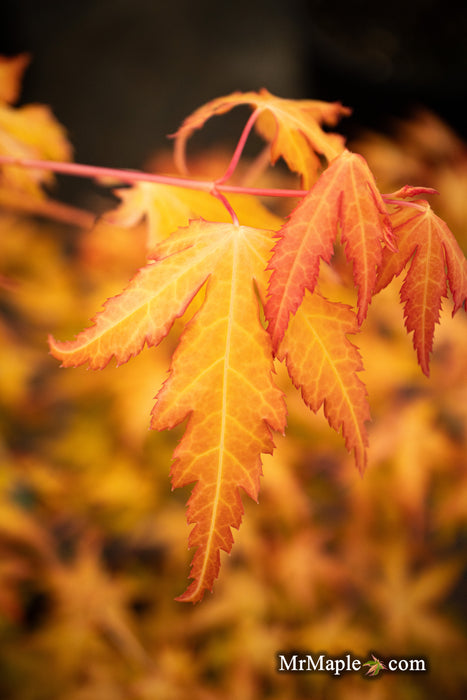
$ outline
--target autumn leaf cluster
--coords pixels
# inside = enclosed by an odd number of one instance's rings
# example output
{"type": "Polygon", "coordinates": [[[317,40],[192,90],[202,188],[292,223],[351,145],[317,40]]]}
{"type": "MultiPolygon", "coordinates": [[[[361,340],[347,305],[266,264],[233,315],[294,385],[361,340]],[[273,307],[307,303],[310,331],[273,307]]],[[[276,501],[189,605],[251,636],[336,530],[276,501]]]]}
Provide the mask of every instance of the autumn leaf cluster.
{"type": "MultiPolygon", "coordinates": [[[[144,182],[118,191],[121,203],[92,226],[92,216],[58,204],[39,185],[45,171],[4,167],[1,184],[5,198],[0,215],[1,452],[0,525],[1,694],[23,700],[114,698],[288,698],[329,695],[344,700],[370,693],[374,698],[443,696],[455,698],[464,675],[465,631],[459,611],[465,569],[467,390],[465,315],[452,313],[465,299],[465,263],[451,233],[427,205],[428,190],[391,181],[390,195],[381,195],[378,158],[367,156],[373,170],[330,131],[343,108],[285,102],[262,91],[215,102],[201,112],[202,119],[243,101],[260,110],[255,123],[274,160],[281,156],[308,188],[286,218],[248,194],[223,190],[222,174],[230,165],[216,157],[215,193],[144,182]],[[278,649],[318,647],[336,654],[349,649],[368,658],[419,654],[431,658],[432,670],[427,679],[392,677],[371,684],[356,676],[339,685],[322,677],[278,677],[273,664],[278,649]],[[185,561],[184,488],[196,481],[187,515],[194,526],[190,544],[197,547],[187,599],[196,599],[217,575],[219,550],[229,550],[244,508],[248,512],[214,595],[193,609],[170,602],[183,585],[185,561]],[[92,326],[68,343],[51,342],[62,363],[106,367],[105,372],[61,371],[45,346],[45,336],[72,337],[106,298],[110,298],[92,326]],[[259,505],[240,501],[239,486],[256,499],[261,469],[265,474],[259,505]],[[183,490],[170,494],[165,474],[175,449],[172,482],[183,490]],[[405,275],[401,305],[391,277],[405,275]],[[294,140],[297,121],[317,119],[294,140]],[[403,313],[417,352],[413,354],[403,326],[403,313]],[[416,370],[416,356],[426,373],[431,355],[431,379],[416,370]],[[439,311],[448,281],[453,298],[439,311]],[[352,464],[370,467],[362,480],[352,464]],[[145,344],[159,347],[139,354],[145,344]],[[342,449],[340,431],[351,454],[342,449]]],[[[47,108],[34,107],[45,127],[27,153],[18,151],[24,137],[16,125],[15,91],[3,91],[2,153],[19,158],[69,158],[69,145],[60,156],[47,150],[47,133],[65,135],[47,108]]],[[[177,154],[180,168],[204,178],[211,167],[206,158],[183,157],[183,145],[192,129],[201,125],[198,112],[179,131],[177,154]]],[[[262,189],[290,188],[288,177],[267,172],[258,177],[262,189]]],[[[258,165],[246,163],[231,179],[239,186],[258,165]]],[[[3,74],[11,77],[14,63],[2,65],[3,74]]],[[[461,243],[466,230],[454,229],[461,243]]]]}
{"type": "MultiPolygon", "coordinates": [[[[356,465],[362,473],[367,465],[367,423],[370,417],[366,388],[358,373],[363,369],[358,348],[346,336],[358,333],[373,297],[406,269],[401,293],[407,330],[411,333],[421,369],[428,375],[435,328],[448,281],[454,302],[453,314],[464,305],[467,297],[467,263],[452,233],[421,196],[434,193],[429,188],[407,185],[392,194],[382,195],[364,158],[346,149],[341,137],[322,128],[333,124],[348,111],[339,104],[279,99],[263,89],[258,93],[237,93],[209,102],[187,118],[175,135],[175,158],[185,172],[186,140],[210,118],[244,103],[254,108],[227,171],[208,186],[174,179],[169,185],[199,188],[222,203],[232,218],[231,224],[204,220],[205,197],[195,197],[187,204],[184,193],[170,197],[155,183],[153,190],[126,194],[123,207],[136,217],[162,200],[170,210],[178,197],[179,227],[174,232],[152,231],[148,261],[120,294],[109,299],[90,327],[72,341],[58,342],[50,338],[51,353],[66,367],[87,364],[94,369],[103,369],[113,357],[119,366],[141,352],[144,346],[157,346],[194,302],[199,308],[187,324],[172,358],[169,377],[159,392],[152,413],[151,428],[168,430],[187,420],[185,433],[175,452],[171,478],[174,488],[195,483],[189,502],[190,546],[196,547],[191,572],[192,584],[180,600],[199,601],[218,575],[221,551],[230,552],[233,542],[232,527],[239,528],[243,511],[240,488],[255,500],[258,496],[262,454],[273,453],[273,432],[284,432],[287,420],[284,396],[274,380],[274,357],[285,362],[288,373],[309,408],[316,412],[322,405],[330,426],[343,434],[347,448],[354,452],[356,465]],[[233,175],[251,126],[270,144],[270,163],[282,157],[290,169],[299,174],[308,191],[277,232],[266,227],[272,222],[269,213],[257,202],[255,227],[250,220],[250,206],[229,202],[225,183],[233,175]],[[356,308],[325,297],[318,283],[320,267],[331,264],[337,237],[353,270],[353,285],[357,291],[356,308]],[[260,318],[263,306],[266,324],[260,318]]],[[[17,125],[18,114],[14,109],[4,131],[13,135],[14,154],[25,140],[17,125]]],[[[59,138],[51,117],[41,111],[32,123],[48,120],[48,131],[59,138]]],[[[253,188],[240,188],[244,195],[254,195],[253,188]]],[[[20,189],[28,183],[21,181],[11,186],[20,189]]],[[[38,149],[49,145],[39,140],[38,149]]]]}

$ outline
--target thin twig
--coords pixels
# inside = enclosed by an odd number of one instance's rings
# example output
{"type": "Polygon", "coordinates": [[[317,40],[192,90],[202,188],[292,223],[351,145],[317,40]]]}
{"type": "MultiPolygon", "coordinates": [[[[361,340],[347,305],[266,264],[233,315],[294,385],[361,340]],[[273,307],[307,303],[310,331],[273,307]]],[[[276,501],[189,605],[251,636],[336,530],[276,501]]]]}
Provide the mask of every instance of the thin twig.
{"type": "Polygon", "coordinates": [[[124,182],[131,184],[140,181],[204,191],[210,193],[214,190],[226,192],[256,196],[283,197],[304,197],[309,190],[262,188],[245,187],[237,185],[229,185],[216,181],[209,181],[147,173],[136,170],[127,170],[71,163],[34,159],[25,159],[6,156],[0,156],[0,164],[27,168],[48,170],[56,173],[74,176],[91,178],[100,180],[109,178],[115,181],[124,182]]]}

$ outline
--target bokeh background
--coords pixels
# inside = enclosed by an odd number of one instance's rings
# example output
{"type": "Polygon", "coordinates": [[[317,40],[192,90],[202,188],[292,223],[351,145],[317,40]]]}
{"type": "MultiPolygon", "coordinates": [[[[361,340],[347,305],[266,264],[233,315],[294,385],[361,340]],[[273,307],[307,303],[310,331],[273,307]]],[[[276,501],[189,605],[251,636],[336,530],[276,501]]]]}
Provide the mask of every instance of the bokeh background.
{"type": "Polygon", "coordinates": [[[78,159],[137,168],[151,151],[164,145],[165,135],[173,132],[188,113],[208,100],[235,90],[254,90],[264,86],[279,96],[339,100],[354,107],[354,117],[342,127],[349,129],[354,124],[378,125],[419,105],[432,109],[465,137],[467,131],[463,111],[465,97],[467,10],[463,3],[418,0],[383,3],[290,0],[287,4],[276,0],[240,0],[235,3],[179,0],[171,3],[154,0],[84,0],[78,3],[62,3],[55,0],[5,0],[0,10],[0,40],[3,53],[32,52],[34,59],[25,79],[23,100],[51,103],[60,121],[69,129],[78,159]]]}
{"type": "MultiPolygon", "coordinates": [[[[145,224],[128,231],[101,221],[93,231],[55,223],[2,207],[0,250],[0,698],[16,700],[208,700],[402,698],[462,698],[466,690],[467,412],[467,328],[464,316],[451,317],[448,301],[437,333],[430,380],[421,375],[403,325],[397,282],[374,300],[365,332],[359,337],[372,411],[370,466],[363,480],[321,414],[311,415],[281,375],[290,411],[287,439],[278,438],[275,456],[266,458],[259,506],[245,498],[245,519],[213,593],[195,608],[172,600],[185,589],[190,555],[186,549],[185,503],[190,490],[171,492],[167,471],[180,432],[152,434],[147,429],[154,396],[165,376],[175,337],[120,368],[61,370],[47,352],[47,332],[65,340],[84,327],[106,297],[118,292],[144,260],[145,224]],[[289,650],[428,659],[429,674],[385,674],[371,681],[354,674],[337,679],[320,674],[278,674],[276,653],[289,650]]],[[[207,100],[231,91],[265,88],[283,97],[340,100],[355,110],[341,125],[352,147],[367,157],[384,192],[406,183],[437,187],[441,194],[433,204],[467,250],[467,164],[465,96],[467,12],[463,5],[417,0],[410,3],[243,2],[221,4],[130,0],[70,3],[5,0],[0,8],[0,54],[30,53],[32,60],[25,74],[20,103],[47,103],[67,131],[78,162],[137,168],[151,162],[186,115],[207,100]]],[[[100,210],[112,201],[93,184],[60,178],[54,195],[77,205],[100,210]]],[[[215,121],[197,141],[199,150],[219,142],[228,151],[239,134],[236,116],[215,121]]]]}

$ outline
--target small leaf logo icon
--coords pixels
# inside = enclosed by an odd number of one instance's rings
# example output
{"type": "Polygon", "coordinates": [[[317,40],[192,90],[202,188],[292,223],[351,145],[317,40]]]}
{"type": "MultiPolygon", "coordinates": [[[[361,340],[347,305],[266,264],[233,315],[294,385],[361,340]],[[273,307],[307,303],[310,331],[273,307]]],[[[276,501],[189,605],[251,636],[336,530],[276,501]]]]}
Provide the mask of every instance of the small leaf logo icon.
{"type": "Polygon", "coordinates": [[[365,662],[362,666],[370,666],[366,674],[372,676],[377,676],[381,670],[387,670],[385,664],[378,659],[372,654],[372,661],[365,662]]]}

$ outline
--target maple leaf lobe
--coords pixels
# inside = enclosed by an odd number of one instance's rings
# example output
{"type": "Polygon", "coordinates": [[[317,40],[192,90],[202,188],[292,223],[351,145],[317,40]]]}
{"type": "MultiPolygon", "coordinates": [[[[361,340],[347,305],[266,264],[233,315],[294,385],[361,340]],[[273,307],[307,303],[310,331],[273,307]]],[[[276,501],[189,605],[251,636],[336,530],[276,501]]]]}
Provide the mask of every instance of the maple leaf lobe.
{"type": "Polygon", "coordinates": [[[269,336],[260,323],[258,303],[254,287],[254,280],[264,289],[266,257],[270,247],[270,237],[254,228],[226,226],[224,233],[224,249],[209,279],[203,304],[187,326],[173,357],[169,376],[158,394],[152,416],[151,427],[160,430],[173,427],[189,416],[185,434],[175,451],[171,473],[173,487],[180,487],[196,482],[189,500],[187,519],[194,526],[189,537],[189,545],[196,548],[190,574],[194,580],[178,600],[195,602],[201,599],[205,590],[210,590],[218,574],[221,550],[229,552],[233,544],[232,527],[239,528],[243,513],[240,488],[256,501],[261,473],[261,454],[273,452],[272,431],[285,429],[285,408],[282,393],[273,383],[272,353],[269,336]]]}
{"type": "MultiPolygon", "coordinates": [[[[384,250],[375,289],[375,293],[387,286],[395,276],[400,275],[404,268],[409,264],[401,290],[401,299],[404,305],[405,324],[408,332],[413,332],[413,343],[421,369],[428,377],[429,373],[429,358],[432,351],[435,327],[439,320],[442,299],[447,297],[447,281],[454,299],[453,314],[465,305],[467,297],[467,262],[455,238],[444,221],[435,214],[426,200],[418,200],[415,207],[399,206],[390,214],[398,249],[396,253],[388,250],[384,250]]],[[[407,188],[408,196],[412,196],[412,192],[421,188],[407,188]]]]}
{"type": "Polygon", "coordinates": [[[265,311],[275,351],[289,323],[290,315],[295,313],[301,302],[306,288],[313,293],[318,278],[320,261],[330,262],[339,228],[346,255],[353,264],[355,285],[358,289],[358,322],[363,323],[376,285],[377,271],[382,259],[383,243],[389,244],[392,248],[392,232],[388,214],[371,172],[363,158],[346,150],[336,158],[322,174],[303,200],[293,212],[281,230],[268,267],[272,272],[269,287],[269,295],[265,311]]]}
{"type": "Polygon", "coordinates": [[[331,427],[337,432],[342,431],[347,449],[354,452],[357,467],[362,474],[365,470],[367,461],[366,449],[368,444],[366,425],[370,418],[366,388],[357,374],[364,368],[358,350],[345,335],[358,332],[357,318],[348,305],[329,301],[316,292],[312,296],[307,292],[301,306],[291,321],[278,351],[278,359],[285,359],[290,376],[295,386],[300,389],[305,402],[310,409],[316,412],[323,406],[325,415],[331,427]]]}
{"type": "Polygon", "coordinates": [[[315,179],[320,163],[317,153],[325,156],[329,162],[345,149],[343,136],[323,131],[321,124],[334,125],[340,117],[348,115],[351,111],[339,103],[329,103],[310,100],[292,100],[276,97],[263,88],[258,92],[237,92],[212,100],[196,110],[184,120],[183,124],[173,136],[175,140],[175,160],[178,167],[182,172],[186,172],[185,154],[186,142],[193,132],[202,127],[207,120],[213,116],[222,114],[239,105],[250,105],[261,112],[254,127],[271,144],[271,162],[274,163],[281,155],[292,171],[300,173],[307,187],[315,179]]]}

